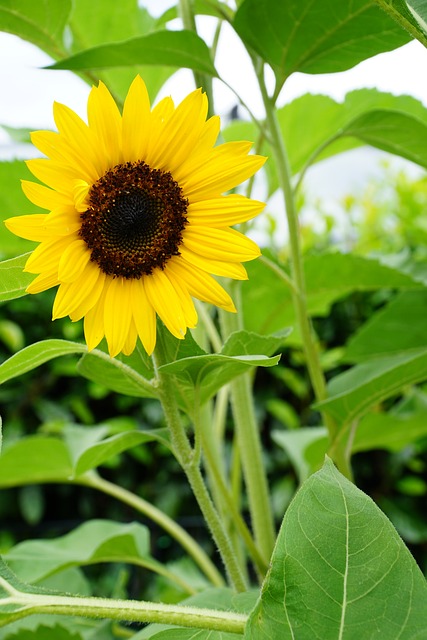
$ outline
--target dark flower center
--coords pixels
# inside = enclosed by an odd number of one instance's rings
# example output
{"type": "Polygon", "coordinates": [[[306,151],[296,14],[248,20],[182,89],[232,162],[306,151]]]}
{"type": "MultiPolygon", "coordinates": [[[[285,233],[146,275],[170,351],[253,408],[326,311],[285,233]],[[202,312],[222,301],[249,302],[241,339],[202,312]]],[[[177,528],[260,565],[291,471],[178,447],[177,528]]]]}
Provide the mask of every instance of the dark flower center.
{"type": "Polygon", "coordinates": [[[150,275],[155,268],[163,269],[170,258],[175,255],[179,255],[179,246],[182,241],[182,232],[187,222],[186,217],[188,202],[183,196],[181,188],[173,179],[170,173],[151,169],[144,161],[117,165],[92,185],[88,195],[89,207],[81,216],[82,223],[79,233],[91,251],[91,260],[98,263],[101,270],[108,275],[119,276],[127,278],[139,278],[143,275],[150,275]]]}

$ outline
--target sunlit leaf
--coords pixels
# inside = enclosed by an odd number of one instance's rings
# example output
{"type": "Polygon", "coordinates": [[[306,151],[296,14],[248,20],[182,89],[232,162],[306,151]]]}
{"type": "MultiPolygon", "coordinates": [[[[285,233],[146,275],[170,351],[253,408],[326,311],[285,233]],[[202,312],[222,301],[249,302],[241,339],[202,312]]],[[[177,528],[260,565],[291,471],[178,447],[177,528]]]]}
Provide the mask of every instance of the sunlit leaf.
{"type": "Polygon", "coordinates": [[[409,349],[427,346],[427,291],[403,292],[396,296],[388,305],[372,315],[369,319],[349,340],[345,353],[345,360],[349,362],[359,362],[384,355],[392,355],[409,349]],[[408,315],[410,311],[410,325],[408,321],[408,315]]]}
{"type": "Polygon", "coordinates": [[[272,557],[270,570],[263,585],[260,599],[252,613],[245,634],[247,640],[304,638],[361,637],[372,638],[374,629],[378,637],[409,639],[422,636],[427,624],[427,584],[420,570],[391,524],[369,497],[338,473],[331,462],[327,461],[322,469],[306,481],[287,510],[272,557]]]}
{"type": "Polygon", "coordinates": [[[205,42],[194,33],[189,31],[169,31],[165,30],[134,38],[118,43],[107,44],[92,48],[60,61],[48,68],[59,69],[81,70],[133,66],[142,64],[159,66],[185,67],[215,76],[216,72],[210,57],[210,52],[205,42]]]}
{"type": "Polygon", "coordinates": [[[426,0],[376,0],[377,4],[393,18],[401,27],[411,33],[412,36],[416,38],[425,46],[427,46],[427,5],[426,0]]]}
{"type": "Polygon", "coordinates": [[[349,69],[365,59],[383,52],[392,50],[408,42],[410,37],[370,0],[308,0],[303,3],[298,0],[289,0],[285,3],[274,0],[245,0],[237,11],[234,22],[234,27],[243,40],[271,65],[279,79],[283,79],[296,71],[308,73],[330,73],[349,69]]]}
{"type": "MultiPolygon", "coordinates": [[[[148,10],[135,0],[124,0],[120,2],[105,2],[105,0],[74,0],[70,21],[72,36],[71,49],[70,53],[75,54],[91,48],[108,43],[116,43],[140,36],[144,36],[158,28],[156,19],[149,14],[148,10]]],[[[104,81],[115,96],[123,101],[133,79],[137,73],[143,78],[151,98],[154,100],[160,88],[175,70],[168,67],[153,67],[140,65],[130,68],[108,69],[97,72],[97,77],[104,81]]]]}
{"type": "Polygon", "coordinates": [[[23,269],[28,258],[29,254],[25,254],[23,255],[0,262],[0,300],[1,302],[18,298],[26,295],[25,289],[34,278],[33,274],[24,273],[23,269]]]}
{"type": "Polygon", "coordinates": [[[315,407],[325,411],[336,419],[340,424],[347,423],[365,414],[370,407],[394,395],[407,385],[415,384],[427,378],[427,347],[420,349],[413,349],[393,356],[378,358],[356,366],[332,379],[328,386],[329,395],[328,399],[315,405],[315,407]]]}
{"type": "Polygon", "coordinates": [[[90,520],[67,534],[58,538],[45,540],[27,540],[16,545],[3,556],[12,571],[24,582],[35,583],[54,573],[61,571],[72,566],[81,566],[103,562],[127,562],[133,564],[150,564],[154,562],[150,555],[149,533],[147,528],[137,523],[122,524],[107,520],[90,520]]]}
{"type": "Polygon", "coordinates": [[[14,378],[33,369],[50,360],[65,355],[80,354],[88,351],[86,345],[70,341],[55,339],[51,339],[38,342],[26,347],[11,357],[0,365],[0,383],[14,378]]]}
{"type": "Polygon", "coordinates": [[[0,0],[0,30],[14,34],[38,46],[54,57],[61,55],[64,29],[71,9],[71,0],[45,0],[41,2],[34,2],[30,0],[0,0]]]}

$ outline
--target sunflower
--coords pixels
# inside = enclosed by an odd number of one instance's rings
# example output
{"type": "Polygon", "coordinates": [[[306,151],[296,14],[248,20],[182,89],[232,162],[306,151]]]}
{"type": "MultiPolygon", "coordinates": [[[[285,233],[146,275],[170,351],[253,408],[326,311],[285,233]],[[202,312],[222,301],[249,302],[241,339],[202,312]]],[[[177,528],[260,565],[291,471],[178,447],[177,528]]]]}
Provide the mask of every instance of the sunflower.
{"type": "Polygon", "coordinates": [[[40,243],[28,259],[24,270],[37,275],[26,291],[34,294],[59,285],[53,307],[53,320],[69,315],[73,322],[84,318],[85,338],[90,351],[106,336],[110,355],[131,354],[139,337],[147,353],[151,354],[155,347],[157,314],[174,337],[184,338],[187,328],[194,328],[198,320],[192,297],[232,312],[236,311],[231,298],[212,275],[238,279],[248,278],[242,262],[257,258],[259,246],[230,226],[252,219],[265,205],[240,195],[224,193],[251,176],[262,166],[266,158],[248,154],[252,143],[232,142],[214,146],[218,136],[220,123],[217,115],[207,119],[208,100],[201,90],[192,91],[176,108],[170,97],[163,98],[152,110],[144,82],[138,75],[131,85],[121,113],[104,83],[91,89],[88,100],[88,125],[66,105],[54,103],[54,117],[58,132],[40,131],[32,133],[32,143],[48,158],[28,160],[28,168],[42,184],[23,180],[23,192],[35,204],[49,213],[12,217],[5,222],[8,229],[19,236],[40,243]]]}

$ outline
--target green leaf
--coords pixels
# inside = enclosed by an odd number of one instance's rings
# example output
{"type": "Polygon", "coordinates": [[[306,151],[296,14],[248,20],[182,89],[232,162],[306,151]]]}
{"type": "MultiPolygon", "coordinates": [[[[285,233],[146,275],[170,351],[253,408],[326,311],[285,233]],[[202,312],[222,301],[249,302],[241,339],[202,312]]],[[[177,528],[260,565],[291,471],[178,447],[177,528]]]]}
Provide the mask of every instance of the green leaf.
{"type": "Polygon", "coordinates": [[[74,468],[73,476],[79,476],[90,470],[98,467],[106,461],[119,454],[129,449],[144,443],[155,441],[159,442],[169,449],[170,445],[168,429],[161,429],[149,431],[128,431],[107,437],[108,428],[103,426],[86,428],[77,426],[69,426],[63,431],[70,454],[74,468]]]}
{"type": "Polygon", "coordinates": [[[318,409],[325,411],[332,416],[340,423],[348,423],[366,413],[371,406],[394,395],[407,385],[418,383],[427,378],[427,348],[424,348],[401,353],[394,356],[379,358],[356,366],[332,379],[328,386],[329,395],[328,399],[314,405],[318,409]]]}
{"type": "MultiPolygon", "coordinates": [[[[75,54],[91,48],[108,43],[120,43],[131,38],[147,35],[157,28],[157,22],[144,7],[138,5],[137,0],[123,0],[119,3],[109,2],[102,0],[74,0],[72,13],[70,19],[70,26],[72,34],[71,53],[75,54]]],[[[123,68],[106,70],[98,73],[97,77],[105,82],[114,95],[123,101],[130,85],[136,74],[141,75],[146,85],[152,101],[164,83],[175,70],[171,68],[139,65],[127,69],[123,68]]]]}
{"type": "Polygon", "coordinates": [[[347,136],[353,136],[368,144],[393,154],[398,155],[427,168],[427,124],[412,116],[402,113],[384,110],[374,110],[363,115],[347,125],[341,134],[347,136]]]}
{"type": "Polygon", "coordinates": [[[56,438],[39,436],[28,436],[10,445],[4,447],[0,459],[0,487],[4,488],[39,483],[57,481],[69,481],[73,474],[73,466],[69,452],[64,442],[56,438]]]}
{"type": "Polygon", "coordinates": [[[50,627],[43,625],[38,626],[35,630],[20,630],[13,634],[8,636],[8,640],[82,640],[82,636],[78,633],[71,631],[64,627],[56,623],[54,627],[50,627]]]}
{"type": "Polygon", "coordinates": [[[408,415],[394,415],[391,413],[374,413],[364,416],[361,420],[357,428],[352,448],[352,453],[376,449],[383,449],[396,452],[400,451],[405,447],[415,442],[419,439],[427,437],[427,409],[415,411],[408,415]]]}
{"type": "MultiPolygon", "coordinates": [[[[372,291],[383,288],[404,289],[423,289],[423,284],[411,276],[385,265],[375,260],[349,254],[337,253],[307,256],[304,261],[304,267],[307,290],[307,302],[310,316],[325,316],[334,302],[344,297],[353,291],[372,291]]],[[[295,323],[291,292],[285,280],[278,278],[276,273],[260,260],[247,265],[249,281],[242,283],[243,307],[246,329],[261,334],[269,334],[295,323]]],[[[300,338],[295,329],[288,339],[289,343],[297,343],[300,338]]]]}
{"type": "MultiPolygon", "coordinates": [[[[206,15],[224,19],[231,20],[234,14],[233,10],[224,2],[221,2],[217,0],[195,0],[193,3],[193,10],[196,15],[206,15]]],[[[158,27],[164,27],[169,22],[179,17],[179,11],[177,6],[172,6],[163,13],[157,20],[158,27]]]]}
{"type": "Polygon", "coordinates": [[[38,46],[54,57],[58,57],[58,52],[62,49],[64,29],[71,9],[71,0],[45,0],[41,2],[34,2],[30,0],[0,0],[0,30],[14,34],[38,46]]]}
{"type": "Polygon", "coordinates": [[[427,291],[420,291],[402,292],[392,299],[388,305],[374,314],[370,318],[351,338],[347,344],[344,360],[348,362],[360,362],[381,356],[397,354],[403,351],[427,346],[427,291]],[[408,324],[408,312],[410,312],[410,328],[408,324]]]}
{"type": "Polygon", "coordinates": [[[251,332],[242,330],[232,333],[228,338],[222,349],[222,353],[229,356],[242,355],[255,355],[261,353],[266,356],[270,356],[278,351],[283,345],[292,331],[292,328],[288,328],[269,336],[264,336],[251,332]]]}
{"type": "Polygon", "coordinates": [[[425,46],[427,46],[427,5],[426,0],[376,0],[378,5],[385,11],[404,29],[406,29],[412,36],[416,38],[425,46]]]}
{"type": "Polygon", "coordinates": [[[0,365],[0,384],[29,371],[52,359],[65,355],[83,353],[87,351],[86,345],[69,341],[57,339],[51,339],[35,343],[23,349],[11,357],[0,365]]]}
{"type": "Polygon", "coordinates": [[[133,66],[140,64],[180,67],[188,68],[215,76],[217,75],[210,57],[209,49],[204,41],[191,31],[169,31],[165,30],[130,39],[120,43],[116,43],[94,47],[51,65],[50,69],[60,69],[81,70],[133,66]]]}
{"type": "Polygon", "coordinates": [[[84,355],[77,364],[77,369],[80,374],[88,379],[104,386],[108,389],[120,394],[136,397],[156,397],[156,391],[148,379],[143,377],[139,372],[121,360],[116,358],[111,358],[108,354],[98,349],[96,349],[91,352],[84,355]]]}
{"type": "Polygon", "coordinates": [[[322,466],[327,449],[328,443],[327,429],[324,427],[305,427],[297,429],[282,431],[276,430],[272,432],[272,437],[274,441],[286,451],[294,468],[297,472],[300,483],[304,482],[313,472],[318,470],[322,466]]]}
{"type": "MultiPolygon", "coordinates": [[[[348,93],[342,103],[337,102],[328,96],[307,94],[299,97],[277,110],[280,127],[288,149],[292,172],[297,173],[308,163],[310,164],[366,143],[374,144],[374,141],[363,140],[362,135],[358,138],[352,137],[347,133],[357,119],[374,110],[398,111],[422,121],[427,127],[427,110],[421,102],[410,96],[398,96],[373,89],[360,89],[348,93]]],[[[406,143],[410,149],[413,141],[411,136],[408,136],[406,143]]],[[[271,150],[267,149],[263,151],[271,155],[271,150]]],[[[395,154],[396,150],[387,149],[395,154]]]]}
{"type": "Polygon", "coordinates": [[[374,55],[397,48],[409,41],[410,37],[370,0],[307,0],[303,3],[298,0],[289,0],[285,3],[274,0],[245,0],[236,13],[234,27],[245,43],[256,51],[264,60],[270,64],[280,81],[297,71],[307,73],[327,73],[343,71],[374,55]]]}
{"type": "Polygon", "coordinates": [[[394,528],[372,500],[341,475],[328,460],[320,471],[307,480],[295,497],[287,511],[274,549],[270,570],[263,585],[260,599],[250,617],[245,634],[246,640],[306,638],[398,638],[405,640],[422,637],[427,625],[427,584],[421,572],[394,528]]]}
{"type": "Polygon", "coordinates": [[[23,255],[0,262],[0,301],[2,302],[18,298],[26,295],[25,289],[34,278],[34,274],[24,273],[23,269],[30,254],[25,254],[23,255]]]}
{"type": "Polygon", "coordinates": [[[215,395],[221,387],[253,367],[267,367],[276,366],[281,356],[269,357],[258,355],[229,356],[221,354],[206,355],[184,358],[161,366],[159,369],[168,374],[174,375],[179,385],[179,391],[183,408],[191,414],[193,410],[195,400],[203,404],[215,395]]]}
{"type": "Polygon", "coordinates": [[[92,520],[83,524],[69,533],[56,539],[42,540],[29,540],[19,543],[4,555],[6,561],[10,569],[23,581],[29,583],[36,583],[53,574],[73,566],[82,566],[92,564],[110,562],[123,562],[144,566],[156,564],[150,554],[149,533],[147,527],[136,523],[122,524],[107,520],[92,520]]]}

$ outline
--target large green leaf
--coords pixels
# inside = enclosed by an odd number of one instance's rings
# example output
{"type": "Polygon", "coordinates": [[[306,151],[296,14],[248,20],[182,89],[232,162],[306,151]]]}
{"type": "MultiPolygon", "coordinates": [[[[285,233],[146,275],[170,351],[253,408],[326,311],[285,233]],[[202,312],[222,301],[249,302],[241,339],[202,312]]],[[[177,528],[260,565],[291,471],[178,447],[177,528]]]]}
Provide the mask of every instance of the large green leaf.
{"type": "Polygon", "coordinates": [[[26,40],[38,46],[54,57],[61,55],[64,29],[71,9],[71,0],[45,0],[41,2],[33,2],[33,0],[0,0],[0,30],[15,34],[26,40]]]}
{"type": "Polygon", "coordinates": [[[81,375],[88,379],[98,383],[115,392],[135,397],[156,397],[156,391],[149,381],[133,368],[124,362],[116,358],[112,359],[104,352],[97,349],[84,355],[77,365],[77,369],[81,375]]]}
{"type": "Polygon", "coordinates": [[[50,360],[65,355],[80,354],[88,351],[86,345],[70,341],[55,339],[51,339],[35,343],[21,350],[0,365],[0,383],[4,382],[27,372],[50,360]]]}
{"type": "Polygon", "coordinates": [[[22,629],[8,636],[8,640],[82,640],[83,636],[76,632],[69,630],[63,626],[56,624],[54,626],[50,627],[43,625],[38,626],[36,629],[32,630],[26,629],[27,630],[22,629]]]}
{"type": "Polygon", "coordinates": [[[348,423],[366,413],[371,406],[396,394],[406,386],[417,383],[427,378],[427,347],[420,349],[413,349],[393,356],[378,358],[356,366],[332,379],[328,385],[329,396],[327,400],[316,404],[315,407],[325,411],[336,419],[339,424],[348,423]]]}
{"type": "Polygon", "coordinates": [[[83,524],[69,533],[56,539],[49,539],[27,540],[16,545],[3,556],[11,570],[22,580],[29,583],[36,583],[53,574],[73,566],[81,566],[104,562],[123,562],[145,566],[157,566],[150,553],[149,531],[146,527],[137,523],[124,524],[106,520],[92,520],[83,524]]]}
{"type": "MultiPolygon", "coordinates": [[[[388,114],[384,114],[384,124],[388,121],[389,127],[386,131],[380,129],[381,123],[368,139],[367,127],[362,128],[360,118],[375,110],[401,112],[416,119],[418,128],[424,134],[424,128],[418,123],[419,119],[427,127],[427,110],[421,102],[410,96],[398,96],[373,89],[360,89],[348,93],[342,103],[338,102],[327,96],[307,94],[299,97],[282,107],[277,112],[282,133],[286,143],[293,173],[298,173],[308,162],[312,163],[366,143],[400,155],[398,142],[405,152],[414,154],[419,148],[417,138],[408,131],[403,135],[399,128],[404,123],[399,117],[394,121],[390,121],[388,114]],[[354,126],[359,121],[359,127],[354,126]],[[352,128],[356,137],[353,137],[352,128]],[[395,143],[392,148],[393,139],[395,143]]],[[[270,150],[266,148],[266,152],[271,154],[270,150]]],[[[410,120],[411,127],[414,122],[410,120]]]]}
{"type": "Polygon", "coordinates": [[[427,347],[427,292],[422,290],[404,292],[400,293],[386,306],[373,315],[351,338],[347,344],[345,355],[345,360],[349,362],[359,362],[385,355],[393,355],[409,349],[427,347]],[[408,322],[408,314],[410,314],[410,322],[408,322]]]}
{"type": "Polygon", "coordinates": [[[26,254],[0,262],[0,301],[2,302],[18,298],[26,295],[25,289],[30,283],[34,277],[33,274],[24,273],[23,269],[28,258],[29,254],[26,254]]]}
{"type": "MultiPolygon", "coordinates": [[[[124,0],[120,2],[105,2],[105,0],[74,0],[72,12],[70,18],[70,25],[72,34],[71,53],[75,54],[91,48],[108,43],[118,43],[132,38],[146,35],[158,27],[156,19],[152,17],[144,7],[138,5],[137,0],[124,0]]],[[[96,75],[105,82],[114,95],[123,100],[132,81],[137,73],[141,75],[147,86],[150,95],[153,100],[161,87],[174,70],[168,67],[138,66],[127,68],[105,70],[100,72],[96,75]]]]}
{"type": "Polygon", "coordinates": [[[427,626],[427,587],[424,577],[392,525],[369,497],[338,473],[331,462],[327,461],[322,469],[306,481],[287,510],[274,550],[270,568],[262,588],[261,596],[249,620],[245,635],[246,640],[262,640],[266,638],[301,639],[321,638],[327,640],[337,638],[399,638],[403,640],[422,638],[427,626]]]}
{"type": "Polygon", "coordinates": [[[405,158],[424,167],[427,167],[427,124],[410,115],[402,113],[378,109],[368,112],[348,124],[342,131],[342,135],[355,137],[364,142],[380,149],[405,158]]]}
{"type": "Polygon", "coordinates": [[[410,37],[370,0],[289,0],[282,2],[275,0],[245,0],[236,13],[234,26],[241,38],[272,66],[278,78],[283,79],[296,71],[308,73],[329,73],[349,69],[365,59],[385,51],[389,51],[408,42],[410,37]]]}
{"type": "Polygon", "coordinates": [[[209,50],[205,42],[194,33],[189,31],[165,31],[153,32],[145,36],[132,38],[122,42],[97,46],[58,62],[49,67],[53,69],[88,70],[132,66],[142,64],[160,66],[184,67],[212,75],[217,75],[211,59],[209,50]]]}
{"type": "Polygon", "coordinates": [[[0,457],[0,487],[8,487],[47,482],[68,482],[101,465],[113,457],[129,449],[144,443],[156,441],[168,448],[169,444],[168,432],[163,429],[148,431],[133,430],[111,435],[109,429],[103,426],[85,428],[72,425],[64,428],[64,440],[57,438],[38,435],[25,437],[5,447],[0,457]]]}
{"type": "Polygon", "coordinates": [[[174,375],[180,395],[183,408],[190,413],[194,410],[194,401],[204,404],[218,392],[220,388],[238,376],[255,367],[269,367],[274,366],[278,363],[280,356],[269,357],[262,355],[252,355],[230,356],[222,354],[207,354],[207,355],[184,358],[161,366],[160,370],[165,373],[174,375]]]}
{"type": "Polygon", "coordinates": [[[69,481],[73,474],[73,466],[69,452],[64,442],[56,438],[39,436],[28,436],[4,448],[0,457],[0,487],[4,488],[32,484],[55,481],[69,481]]]}
{"type": "Polygon", "coordinates": [[[407,30],[412,36],[416,38],[425,46],[427,46],[427,4],[426,0],[376,0],[376,3],[394,19],[402,28],[407,30]]]}
{"type": "MultiPolygon", "coordinates": [[[[304,266],[307,289],[307,302],[310,315],[321,316],[327,315],[332,304],[353,291],[372,291],[383,288],[410,289],[422,289],[424,285],[411,276],[380,263],[379,261],[349,254],[336,253],[308,256],[304,261],[304,266]]],[[[277,273],[260,260],[247,265],[249,281],[242,284],[243,302],[245,325],[248,330],[263,334],[280,330],[286,326],[295,325],[295,320],[290,289],[285,280],[278,278],[277,273]]],[[[299,336],[295,329],[289,338],[289,342],[298,342],[299,336]]]]}

